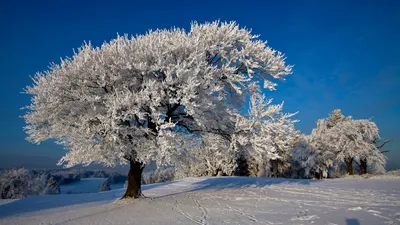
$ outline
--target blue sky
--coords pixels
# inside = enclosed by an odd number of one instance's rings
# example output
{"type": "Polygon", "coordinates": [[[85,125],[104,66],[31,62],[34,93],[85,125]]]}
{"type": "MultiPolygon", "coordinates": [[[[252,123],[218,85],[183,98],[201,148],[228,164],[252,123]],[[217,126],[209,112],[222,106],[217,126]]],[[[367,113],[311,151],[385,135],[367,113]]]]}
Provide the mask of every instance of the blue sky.
{"type": "Polygon", "coordinates": [[[24,121],[18,117],[24,113],[20,108],[28,104],[30,97],[21,93],[24,86],[32,84],[29,76],[46,69],[50,62],[59,62],[60,57],[71,56],[73,48],[77,48],[86,40],[98,45],[115,37],[119,34],[143,34],[149,29],[177,27],[189,28],[191,21],[235,20],[242,26],[250,28],[264,40],[268,40],[270,46],[286,54],[287,62],[294,65],[293,73],[284,83],[280,83],[276,92],[266,92],[267,96],[273,97],[276,103],[285,101],[285,111],[292,112],[299,111],[297,127],[304,133],[310,133],[317,119],[325,117],[335,108],[341,108],[343,113],[358,118],[372,118],[380,128],[382,137],[394,140],[387,145],[389,161],[388,168],[400,168],[400,6],[400,1],[240,1],[187,1],[168,3],[170,1],[143,1],[139,2],[105,1],[16,1],[5,0],[0,2],[0,22],[1,40],[0,69],[1,73],[0,92],[0,167],[18,166],[47,167],[54,166],[58,158],[63,155],[65,150],[49,141],[37,146],[23,140],[26,136],[23,131],[24,121]]]}

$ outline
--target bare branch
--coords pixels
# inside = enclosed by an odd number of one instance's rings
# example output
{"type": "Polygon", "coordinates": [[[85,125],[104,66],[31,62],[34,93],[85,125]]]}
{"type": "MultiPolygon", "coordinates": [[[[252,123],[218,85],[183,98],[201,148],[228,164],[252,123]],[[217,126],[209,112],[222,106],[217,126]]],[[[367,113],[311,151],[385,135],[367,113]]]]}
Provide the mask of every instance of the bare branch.
{"type": "Polygon", "coordinates": [[[383,143],[379,146],[377,146],[378,149],[382,148],[386,143],[390,142],[390,139],[388,139],[383,142],[385,143],[383,143]]]}

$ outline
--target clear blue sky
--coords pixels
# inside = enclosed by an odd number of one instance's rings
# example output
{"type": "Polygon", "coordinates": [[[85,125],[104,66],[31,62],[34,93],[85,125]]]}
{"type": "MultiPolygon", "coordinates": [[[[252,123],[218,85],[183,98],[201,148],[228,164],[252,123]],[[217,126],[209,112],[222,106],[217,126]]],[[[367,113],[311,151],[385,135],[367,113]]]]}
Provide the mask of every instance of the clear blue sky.
{"type": "Polygon", "coordinates": [[[2,0],[0,4],[0,22],[1,40],[0,69],[1,73],[0,92],[0,167],[21,166],[49,167],[54,166],[58,158],[64,153],[62,148],[49,141],[38,146],[30,144],[24,140],[26,136],[22,129],[24,121],[18,117],[24,113],[19,109],[29,103],[29,97],[20,93],[25,86],[31,84],[30,75],[46,69],[50,62],[59,62],[59,57],[72,56],[72,49],[78,47],[86,40],[98,45],[115,37],[117,33],[122,34],[133,34],[144,33],[149,29],[177,27],[189,28],[191,21],[235,20],[242,26],[250,27],[273,47],[285,53],[289,63],[295,65],[294,72],[285,83],[280,83],[276,92],[266,94],[279,102],[285,100],[285,111],[292,112],[299,111],[298,117],[301,121],[297,126],[303,133],[310,133],[318,118],[326,117],[334,108],[341,108],[344,114],[359,118],[373,118],[379,127],[383,138],[390,138],[394,141],[387,145],[387,149],[393,150],[388,155],[390,168],[400,168],[400,1],[357,1],[205,1],[186,1],[171,3],[167,1],[128,1],[124,3],[119,1],[23,1],[2,0]]]}

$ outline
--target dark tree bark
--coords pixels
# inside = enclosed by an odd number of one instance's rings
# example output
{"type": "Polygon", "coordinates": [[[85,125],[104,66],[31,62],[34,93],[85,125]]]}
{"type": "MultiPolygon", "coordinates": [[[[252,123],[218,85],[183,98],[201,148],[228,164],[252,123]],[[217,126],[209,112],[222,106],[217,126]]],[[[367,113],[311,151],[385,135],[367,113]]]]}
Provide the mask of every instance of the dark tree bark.
{"type": "Polygon", "coordinates": [[[345,159],[345,163],[347,168],[347,172],[349,175],[353,175],[353,165],[352,167],[353,162],[353,158],[347,158],[349,159],[345,159]]]}
{"type": "Polygon", "coordinates": [[[323,179],[322,178],[321,179],[322,175],[321,171],[318,171],[314,173],[314,178],[319,180],[323,179]]]}
{"type": "Polygon", "coordinates": [[[236,176],[249,176],[250,174],[249,170],[249,166],[247,158],[240,152],[238,154],[237,152],[236,159],[237,165],[238,165],[233,175],[236,176]]]}
{"type": "Polygon", "coordinates": [[[270,169],[271,177],[280,177],[277,175],[281,175],[279,174],[278,173],[278,165],[279,167],[278,163],[279,164],[278,160],[270,160],[270,169]]]}
{"type": "Polygon", "coordinates": [[[130,160],[130,169],[128,175],[128,186],[126,190],[126,192],[122,198],[140,198],[144,197],[142,193],[141,188],[142,172],[144,168],[144,164],[140,162],[132,160],[130,160]]]}
{"type": "Polygon", "coordinates": [[[379,149],[380,149],[385,146],[386,143],[390,142],[390,139],[388,139],[384,141],[380,146],[375,146],[379,149]]]}
{"type": "Polygon", "coordinates": [[[360,166],[359,164],[360,168],[360,175],[363,175],[367,173],[367,159],[360,159],[360,166]]]}
{"type": "MultiPolygon", "coordinates": [[[[366,174],[367,172],[367,159],[360,159],[360,164],[358,165],[360,169],[360,175],[366,174]]],[[[381,145],[375,147],[378,149],[378,150],[384,147],[386,143],[390,142],[390,139],[388,139],[384,141],[381,145]]],[[[380,150],[380,151],[382,154],[391,151],[389,150],[380,150]]],[[[376,140],[375,143],[376,145],[376,140]]]]}

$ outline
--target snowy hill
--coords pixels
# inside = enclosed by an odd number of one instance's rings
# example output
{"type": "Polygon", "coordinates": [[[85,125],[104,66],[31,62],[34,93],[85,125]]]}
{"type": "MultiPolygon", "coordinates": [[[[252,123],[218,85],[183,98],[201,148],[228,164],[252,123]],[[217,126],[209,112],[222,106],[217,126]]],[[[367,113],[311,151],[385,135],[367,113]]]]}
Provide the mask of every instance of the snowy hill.
{"type": "Polygon", "coordinates": [[[0,224],[130,224],[322,224],[370,225],[385,224],[400,224],[400,179],[356,179],[314,180],[273,179],[239,177],[214,177],[212,178],[190,178],[166,183],[147,185],[143,187],[144,193],[148,198],[134,201],[115,201],[123,195],[124,189],[98,193],[59,195],[34,196],[14,201],[0,202],[0,224]]]}

